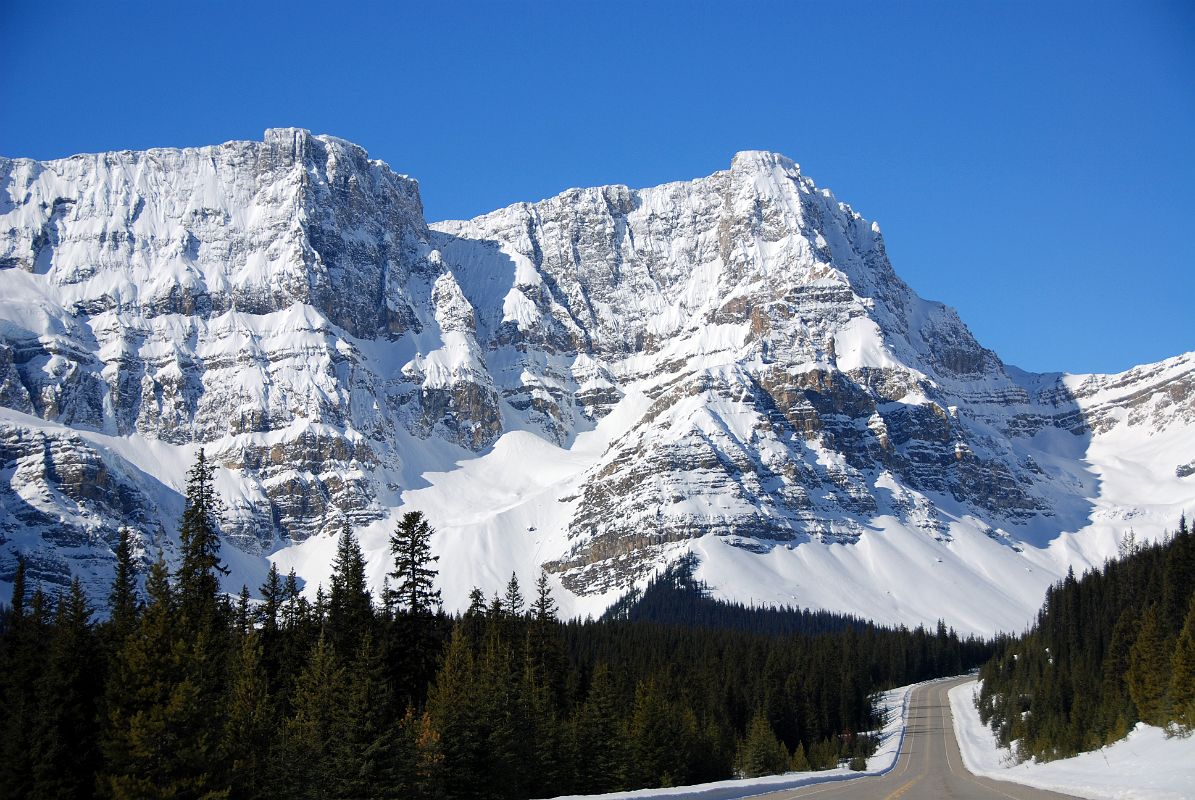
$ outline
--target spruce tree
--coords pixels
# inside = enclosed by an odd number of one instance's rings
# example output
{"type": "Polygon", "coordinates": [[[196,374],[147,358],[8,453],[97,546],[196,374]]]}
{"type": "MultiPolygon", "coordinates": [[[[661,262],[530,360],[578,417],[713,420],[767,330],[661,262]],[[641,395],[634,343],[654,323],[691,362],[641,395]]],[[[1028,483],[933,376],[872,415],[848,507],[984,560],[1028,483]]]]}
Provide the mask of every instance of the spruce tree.
{"type": "Polygon", "coordinates": [[[394,569],[389,575],[395,581],[390,600],[396,609],[395,625],[387,659],[391,666],[391,680],[404,704],[421,705],[429,684],[434,675],[441,644],[437,631],[436,615],[440,607],[440,592],[434,585],[437,572],[434,566],[439,556],[432,556],[430,541],[434,531],[421,512],[413,511],[403,515],[390,539],[390,545],[394,560],[394,569]]]}
{"type": "Polygon", "coordinates": [[[259,609],[259,616],[263,632],[272,636],[279,628],[281,610],[285,597],[283,587],[276,563],[272,561],[264,583],[258,588],[262,598],[262,603],[259,609]]]}
{"type": "Polygon", "coordinates": [[[132,548],[131,533],[127,527],[121,526],[119,533],[119,540],[115,551],[116,563],[114,578],[109,598],[110,619],[113,637],[118,642],[132,631],[136,623],[139,607],[136,585],[136,571],[132,548]]]}
{"type": "Polygon", "coordinates": [[[213,484],[214,465],[208,463],[202,447],[188,473],[185,494],[185,507],[180,527],[181,561],[177,575],[180,622],[189,633],[196,633],[202,626],[213,624],[218,613],[219,581],[218,575],[229,573],[219,560],[220,539],[216,520],[218,503],[213,484]]]}
{"type": "Polygon", "coordinates": [[[790,756],[783,744],[778,740],[761,707],[756,710],[748,726],[745,738],[740,745],[736,759],[736,765],[739,773],[745,777],[757,777],[784,772],[789,767],[790,756]]]}
{"type": "Polygon", "coordinates": [[[513,617],[519,617],[523,615],[525,601],[516,575],[513,571],[511,577],[507,584],[503,600],[503,606],[507,614],[513,617]]]}
{"type": "Polygon", "coordinates": [[[431,554],[430,540],[434,532],[422,512],[412,511],[404,514],[390,538],[390,546],[394,559],[395,569],[388,575],[395,581],[394,596],[396,602],[403,612],[415,616],[429,616],[437,610],[441,602],[439,590],[433,587],[437,572],[433,566],[440,558],[431,554]]]}
{"type": "Polygon", "coordinates": [[[219,752],[220,758],[227,766],[232,795],[239,800],[258,800],[272,796],[277,776],[272,773],[279,754],[272,751],[277,722],[273,699],[270,695],[265,671],[263,667],[261,635],[251,629],[241,637],[233,654],[232,677],[224,704],[227,710],[219,752]]]}
{"type": "Polygon", "coordinates": [[[613,792],[627,787],[625,776],[627,768],[626,733],[619,701],[606,663],[599,663],[594,669],[588,694],[574,722],[574,763],[578,788],[583,794],[613,792]]]}
{"type": "Polygon", "coordinates": [[[483,798],[491,796],[488,770],[490,721],[483,706],[482,689],[472,643],[467,639],[461,626],[457,625],[454,629],[440,668],[428,692],[427,713],[438,744],[439,773],[446,796],[456,798],[483,798]]]}
{"type": "Polygon", "coordinates": [[[33,755],[28,745],[28,737],[39,716],[37,687],[43,668],[43,661],[50,637],[50,628],[44,595],[39,588],[27,598],[25,559],[18,557],[10,606],[0,640],[0,756],[0,797],[29,797],[33,789],[33,755]]]}
{"type": "Polygon", "coordinates": [[[75,577],[68,592],[59,599],[51,646],[37,687],[39,711],[30,735],[33,758],[33,785],[29,797],[35,800],[90,797],[94,789],[95,775],[99,767],[97,720],[97,701],[102,684],[103,662],[91,623],[92,612],[79,579],[75,577]]]}
{"type": "Polygon", "coordinates": [[[540,622],[555,622],[557,618],[557,605],[551,594],[551,588],[546,571],[541,571],[540,575],[536,582],[536,599],[534,605],[534,618],[540,622]]]}
{"type": "Polygon", "coordinates": [[[1169,692],[1171,708],[1171,717],[1181,731],[1189,733],[1195,730],[1195,593],[1191,593],[1184,622],[1171,659],[1171,674],[1169,692]]]}
{"type": "Polygon", "coordinates": [[[340,796],[346,776],[342,770],[342,758],[347,719],[346,705],[349,689],[345,670],[339,663],[329,642],[322,634],[312,650],[307,663],[296,682],[292,702],[294,711],[284,730],[285,762],[291,766],[285,773],[283,796],[313,800],[329,800],[340,796]]]}
{"type": "Polygon", "coordinates": [[[1152,725],[1164,725],[1166,721],[1166,696],[1169,683],[1169,655],[1165,646],[1165,631],[1156,606],[1151,606],[1143,616],[1137,638],[1130,653],[1130,665],[1126,680],[1133,701],[1142,720],[1152,725]]]}
{"type": "Polygon", "coordinates": [[[374,619],[371,597],[367,587],[365,558],[351,527],[346,523],[342,531],[333,565],[328,606],[329,610],[328,620],[334,647],[341,658],[348,661],[360,646],[362,640],[371,630],[374,619]]]}

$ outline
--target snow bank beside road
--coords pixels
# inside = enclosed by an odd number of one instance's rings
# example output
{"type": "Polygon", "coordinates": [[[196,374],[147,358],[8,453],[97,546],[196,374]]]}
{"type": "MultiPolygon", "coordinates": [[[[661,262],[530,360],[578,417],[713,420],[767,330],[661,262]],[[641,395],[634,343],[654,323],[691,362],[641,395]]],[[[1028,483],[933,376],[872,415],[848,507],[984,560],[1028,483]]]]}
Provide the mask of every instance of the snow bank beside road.
{"type": "Polygon", "coordinates": [[[999,747],[991,730],[982,724],[973,701],[978,682],[968,682],[953,688],[949,693],[955,732],[966,767],[977,775],[1090,798],[1120,800],[1192,800],[1195,796],[1195,737],[1168,739],[1162,729],[1140,723],[1126,739],[1107,747],[1071,758],[1042,763],[1029,762],[1014,764],[1009,749],[999,747]]]}
{"type": "Polygon", "coordinates": [[[680,787],[634,790],[596,795],[577,795],[554,798],[563,800],[735,800],[769,792],[800,787],[818,783],[848,780],[868,775],[879,775],[888,772],[895,764],[904,735],[909,698],[913,689],[922,683],[889,690],[881,695],[879,705],[886,721],[881,733],[881,740],[876,752],[869,758],[866,771],[852,771],[845,768],[806,772],[794,772],[757,778],[730,780],[680,787]]]}

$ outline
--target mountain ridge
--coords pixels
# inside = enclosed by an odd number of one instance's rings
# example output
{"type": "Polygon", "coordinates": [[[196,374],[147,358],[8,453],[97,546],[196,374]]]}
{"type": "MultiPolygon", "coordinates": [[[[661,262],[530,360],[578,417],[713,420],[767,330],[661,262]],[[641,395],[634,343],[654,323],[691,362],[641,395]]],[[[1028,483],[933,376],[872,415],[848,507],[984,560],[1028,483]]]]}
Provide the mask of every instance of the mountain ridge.
{"type": "Polygon", "coordinates": [[[267,132],[263,142],[84,156],[52,162],[0,159],[0,407],[0,454],[3,458],[0,579],[10,573],[15,551],[40,555],[43,581],[83,572],[100,593],[118,515],[134,515],[144,551],[171,546],[173,519],[159,510],[176,503],[182,468],[201,444],[220,466],[232,576],[256,587],[267,553],[314,584],[326,579],[330,536],[347,521],[361,528],[376,583],[384,571],[384,531],[398,506],[423,508],[438,522],[447,601],[461,605],[471,584],[498,590],[513,570],[529,582],[544,564],[574,613],[592,613],[684,552],[703,553],[702,579],[732,599],[829,608],[888,622],[933,622],[963,577],[982,588],[948,620],[965,630],[1009,629],[1030,618],[1048,579],[1113,553],[1120,526],[1132,519],[1145,536],[1157,536],[1195,492],[1182,468],[1195,441],[1195,356],[1189,353],[1112,376],[1039,375],[1008,367],[976,340],[952,308],[919,298],[892,269],[878,228],[777,154],[745,150],[712,176],[639,189],[616,186],[571,189],[536,203],[518,203],[466,221],[425,222],[417,184],[345,140],[284,128],[267,132]],[[873,564],[876,546],[928,585],[922,597],[873,564]],[[800,578],[801,574],[875,585],[846,602],[800,578]],[[70,474],[109,475],[110,496],[91,496],[70,474]]]}

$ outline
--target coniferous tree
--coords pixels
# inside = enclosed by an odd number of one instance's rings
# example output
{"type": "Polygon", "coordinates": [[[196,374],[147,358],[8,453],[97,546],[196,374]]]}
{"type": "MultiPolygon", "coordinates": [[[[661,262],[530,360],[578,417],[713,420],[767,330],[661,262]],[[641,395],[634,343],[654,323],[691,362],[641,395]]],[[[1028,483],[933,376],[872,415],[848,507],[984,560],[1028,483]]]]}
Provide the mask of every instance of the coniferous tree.
{"type": "Polygon", "coordinates": [[[1144,613],[1136,641],[1130,653],[1130,665],[1126,680],[1133,701],[1142,720],[1152,725],[1164,725],[1166,720],[1166,697],[1169,684],[1169,669],[1170,663],[1166,646],[1164,627],[1157,606],[1152,606],[1144,613]]]}
{"type": "Polygon", "coordinates": [[[29,797],[33,799],[83,798],[92,796],[99,759],[97,732],[97,702],[102,682],[102,661],[90,619],[92,614],[79,579],[75,577],[67,594],[59,598],[50,649],[37,688],[39,709],[30,737],[33,756],[33,785],[29,797]]]}
{"type": "Polygon", "coordinates": [[[542,570],[536,584],[536,598],[533,609],[535,619],[539,622],[555,622],[557,618],[557,605],[552,595],[549,580],[546,572],[542,570]]]}
{"type": "Polygon", "coordinates": [[[325,636],[321,635],[311,652],[309,660],[297,680],[292,700],[293,714],[287,723],[284,733],[285,760],[290,766],[284,781],[284,796],[314,800],[329,800],[340,796],[346,776],[342,770],[344,737],[347,726],[346,702],[349,690],[345,668],[339,664],[334,651],[325,636]]]}
{"type": "Polygon", "coordinates": [[[188,793],[193,776],[182,753],[190,733],[188,727],[194,716],[194,690],[183,678],[184,644],[176,636],[177,609],[163,556],[160,552],[148,575],[146,586],[148,601],[136,630],[128,636],[118,652],[115,667],[108,681],[105,735],[102,741],[106,769],[101,782],[103,794],[116,800],[139,798],[167,798],[188,793]]]}
{"type": "Polygon", "coordinates": [[[139,606],[136,585],[136,572],[132,549],[131,534],[127,527],[121,526],[119,533],[119,540],[115,551],[116,565],[113,583],[109,598],[110,619],[114,640],[120,641],[131,632],[136,623],[139,606]]]}
{"type": "Polygon", "coordinates": [[[1169,695],[1173,718],[1179,729],[1189,734],[1195,727],[1195,592],[1192,592],[1183,624],[1171,660],[1171,676],[1169,695]]]}
{"type": "Polygon", "coordinates": [[[262,598],[259,614],[263,631],[268,635],[272,635],[279,629],[281,609],[286,598],[276,562],[271,562],[270,569],[263,585],[259,588],[262,598]]]}
{"type": "Polygon", "coordinates": [[[522,616],[524,612],[524,605],[525,601],[516,575],[513,571],[511,577],[507,584],[503,600],[503,607],[506,613],[514,617],[522,616]]]}
{"type": "Polygon", "coordinates": [[[784,772],[789,767],[790,755],[784,746],[777,738],[761,707],[754,714],[748,727],[745,739],[741,742],[736,759],[737,768],[740,774],[746,777],[757,777],[784,772]]]}
{"type": "Polygon", "coordinates": [[[601,662],[594,669],[588,694],[573,726],[575,767],[578,784],[585,793],[600,793],[616,791],[626,787],[625,776],[627,755],[625,747],[626,737],[618,697],[607,666],[601,662]]]}
{"type": "Polygon", "coordinates": [[[473,645],[466,637],[460,625],[454,629],[441,666],[428,693],[427,713],[438,744],[439,776],[447,798],[482,798],[487,796],[489,776],[487,772],[489,725],[482,703],[481,688],[473,645]]]}
{"type": "Polygon", "coordinates": [[[220,758],[228,767],[229,782],[232,788],[231,796],[237,800],[261,800],[272,796],[277,778],[273,769],[279,754],[273,751],[273,739],[277,724],[273,699],[270,695],[266,673],[263,666],[261,634],[250,629],[241,636],[233,654],[232,675],[226,702],[227,713],[220,748],[220,758]]]}
{"type": "Polygon", "coordinates": [[[390,545],[396,566],[389,576],[397,583],[393,593],[399,606],[405,613],[416,616],[431,616],[440,605],[440,592],[434,585],[437,571],[433,566],[440,558],[431,554],[430,540],[434,532],[422,512],[412,511],[404,514],[390,539],[390,545]]]}
{"type": "Polygon", "coordinates": [[[336,555],[332,567],[331,590],[328,600],[328,620],[333,644],[340,657],[346,661],[353,656],[365,636],[372,630],[374,616],[371,598],[366,581],[366,562],[358,541],[350,526],[346,523],[341,534],[336,555]]]}
{"type": "Polygon", "coordinates": [[[410,704],[419,705],[434,674],[440,643],[435,616],[441,605],[440,591],[435,586],[437,556],[431,555],[431,538],[435,532],[421,512],[413,511],[403,515],[390,539],[391,552],[394,558],[394,569],[389,575],[395,582],[391,598],[396,611],[395,638],[390,651],[391,678],[400,697],[410,704]]]}
{"type": "Polygon", "coordinates": [[[18,556],[13,582],[13,590],[0,643],[0,735],[0,797],[29,797],[33,789],[33,756],[28,745],[28,732],[35,726],[38,716],[37,691],[43,655],[48,645],[50,629],[44,594],[38,588],[31,597],[27,596],[25,560],[18,556]]]}
{"type": "Polygon", "coordinates": [[[185,494],[185,507],[180,527],[181,561],[177,575],[180,622],[187,632],[196,633],[203,626],[214,624],[218,615],[219,575],[229,573],[219,560],[220,539],[216,520],[218,503],[213,482],[214,465],[208,463],[202,447],[197,454],[196,461],[188,473],[185,494]]]}

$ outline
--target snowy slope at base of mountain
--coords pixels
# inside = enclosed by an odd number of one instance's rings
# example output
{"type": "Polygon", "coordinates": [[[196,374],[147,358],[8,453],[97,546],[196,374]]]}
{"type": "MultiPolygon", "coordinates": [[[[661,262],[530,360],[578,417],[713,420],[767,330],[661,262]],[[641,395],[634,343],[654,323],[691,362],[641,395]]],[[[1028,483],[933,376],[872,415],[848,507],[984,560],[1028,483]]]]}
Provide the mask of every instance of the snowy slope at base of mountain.
{"type": "Polygon", "coordinates": [[[1140,722],[1127,738],[1099,750],[1044,763],[1028,762],[1015,764],[1009,750],[998,746],[993,733],[980,720],[974,701],[977,682],[970,682],[954,687],[949,693],[956,737],[967,768],[976,775],[1099,800],[1190,800],[1195,786],[1195,737],[1170,737],[1161,729],[1140,722]]]}

